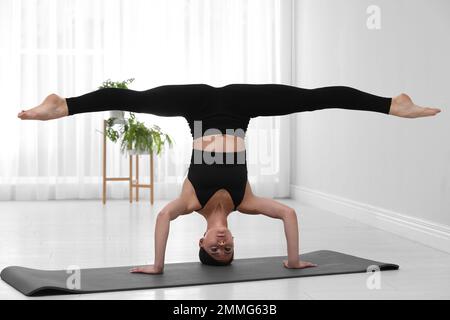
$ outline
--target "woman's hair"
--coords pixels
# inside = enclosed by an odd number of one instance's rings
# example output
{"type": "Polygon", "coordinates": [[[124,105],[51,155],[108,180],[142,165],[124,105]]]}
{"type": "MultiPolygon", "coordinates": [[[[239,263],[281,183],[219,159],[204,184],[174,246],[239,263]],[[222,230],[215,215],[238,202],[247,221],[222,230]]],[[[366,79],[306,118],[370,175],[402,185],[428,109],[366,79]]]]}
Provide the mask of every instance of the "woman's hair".
{"type": "Polygon", "coordinates": [[[200,247],[199,254],[199,258],[202,263],[208,265],[219,266],[223,266],[230,265],[233,260],[234,256],[234,252],[232,255],[230,260],[226,261],[220,261],[214,258],[209,254],[207,252],[203,247],[200,247]]]}

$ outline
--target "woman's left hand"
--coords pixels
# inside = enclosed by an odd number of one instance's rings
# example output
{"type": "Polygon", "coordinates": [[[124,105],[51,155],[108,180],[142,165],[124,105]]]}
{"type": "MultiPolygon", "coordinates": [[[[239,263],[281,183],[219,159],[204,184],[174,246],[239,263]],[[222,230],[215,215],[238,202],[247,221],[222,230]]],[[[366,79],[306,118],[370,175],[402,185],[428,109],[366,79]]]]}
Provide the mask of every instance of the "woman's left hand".
{"type": "Polygon", "coordinates": [[[283,260],[283,266],[289,269],[300,269],[312,267],[316,267],[318,265],[313,263],[305,261],[300,261],[300,260],[295,263],[291,264],[289,264],[288,260],[283,260]]]}
{"type": "Polygon", "coordinates": [[[135,267],[131,269],[130,270],[131,273],[138,273],[155,274],[162,274],[163,272],[163,268],[161,267],[157,267],[153,265],[149,265],[147,266],[139,267],[135,267]]]}

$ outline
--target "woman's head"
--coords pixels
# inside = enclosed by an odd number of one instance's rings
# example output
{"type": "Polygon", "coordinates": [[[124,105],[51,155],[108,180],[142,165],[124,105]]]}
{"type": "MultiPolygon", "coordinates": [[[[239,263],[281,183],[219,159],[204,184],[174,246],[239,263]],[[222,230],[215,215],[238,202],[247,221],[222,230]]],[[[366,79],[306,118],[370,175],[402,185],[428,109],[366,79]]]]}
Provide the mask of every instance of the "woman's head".
{"type": "Polygon", "coordinates": [[[229,229],[225,227],[214,227],[207,230],[202,238],[200,239],[199,244],[200,249],[199,254],[200,261],[204,264],[220,266],[232,264],[231,263],[234,257],[234,243],[232,235],[229,229]]]}

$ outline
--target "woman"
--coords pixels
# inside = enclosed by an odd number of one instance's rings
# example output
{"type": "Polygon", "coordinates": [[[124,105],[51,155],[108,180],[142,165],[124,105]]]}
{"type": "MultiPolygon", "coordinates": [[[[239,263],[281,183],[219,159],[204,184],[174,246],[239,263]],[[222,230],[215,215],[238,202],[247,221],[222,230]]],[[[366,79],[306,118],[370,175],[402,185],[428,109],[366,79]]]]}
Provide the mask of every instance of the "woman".
{"type": "Polygon", "coordinates": [[[193,137],[193,148],[188,175],[183,184],[180,196],[165,206],[158,215],[155,228],[155,257],[153,265],[133,268],[131,272],[155,274],[162,273],[164,269],[164,258],[170,222],[178,217],[197,211],[207,220],[207,230],[199,242],[199,256],[202,263],[213,265],[229,265],[233,259],[234,253],[233,237],[227,226],[227,216],[235,210],[248,214],[261,214],[283,221],[287,243],[288,259],[283,261],[285,268],[304,268],[316,266],[313,263],[299,260],[298,224],[295,210],[275,200],[254,195],[247,180],[247,173],[244,137],[250,118],[261,116],[275,116],[331,108],[378,112],[408,118],[416,118],[436,115],[440,109],[416,106],[405,93],[393,98],[381,97],[349,87],[340,86],[306,89],[280,84],[232,84],[218,88],[203,84],[185,84],[160,86],[144,91],[136,91],[127,89],[105,88],[76,97],[64,98],[52,93],[39,106],[17,114],[20,119],[50,120],[80,113],[113,110],[123,110],[165,116],[182,116],[188,121],[193,137]]]}

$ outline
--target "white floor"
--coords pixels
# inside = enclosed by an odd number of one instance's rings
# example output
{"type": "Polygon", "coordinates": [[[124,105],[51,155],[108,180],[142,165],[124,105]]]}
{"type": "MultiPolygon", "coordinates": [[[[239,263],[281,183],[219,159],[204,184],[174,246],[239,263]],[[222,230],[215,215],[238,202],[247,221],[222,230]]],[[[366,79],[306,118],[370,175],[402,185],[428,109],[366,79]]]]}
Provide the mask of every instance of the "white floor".
{"type": "MultiPolygon", "coordinates": [[[[366,283],[369,274],[364,273],[214,285],[92,294],[28,298],[0,280],[0,299],[216,299],[450,299],[450,255],[403,238],[318,209],[308,207],[289,199],[281,201],[295,208],[299,214],[301,246],[301,252],[329,249],[370,259],[399,264],[401,270],[381,272],[381,289],[368,289],[366,283]]],[[[153,227],[156,215],[166,202],[158,200],[153,207],[146,201],[131,204],[127,201],[110,200],[104,207],[100,201],[74,201],[0,202],[0,268],[16,265],[47,269],[64,269],[75,264],[83,268],[145,264],[151,261],[153,248],[153,227]]],[[[236,252],[235,258],[282,255],[286,255],[284,234],[281,222],[262,217],[233,213],[228,224],[235,237],[236,252]]],[[[177,262],[196,261],[198,252],[197,242],[205,230],[205,223],[200,215],[192,214],[176,220],[172,223],[165,262],[177,262]]]]}

